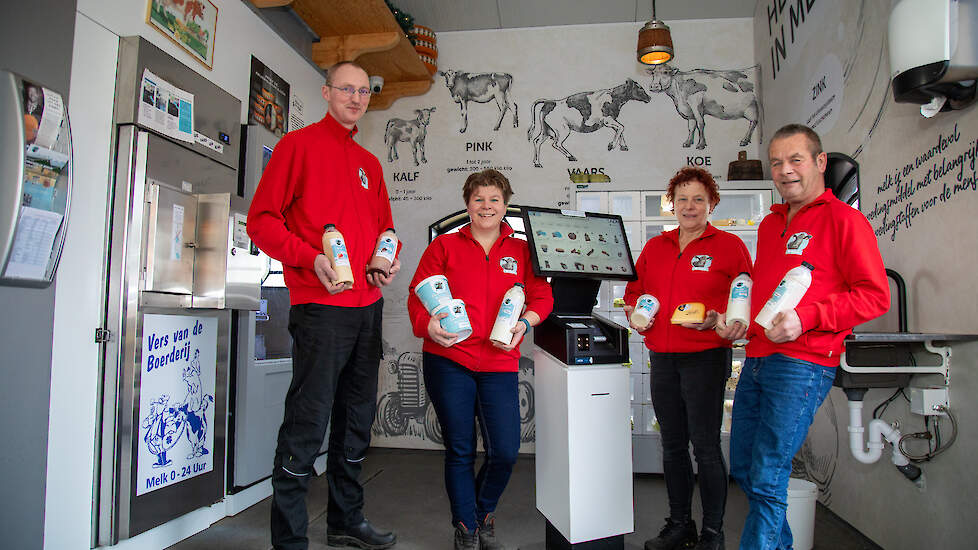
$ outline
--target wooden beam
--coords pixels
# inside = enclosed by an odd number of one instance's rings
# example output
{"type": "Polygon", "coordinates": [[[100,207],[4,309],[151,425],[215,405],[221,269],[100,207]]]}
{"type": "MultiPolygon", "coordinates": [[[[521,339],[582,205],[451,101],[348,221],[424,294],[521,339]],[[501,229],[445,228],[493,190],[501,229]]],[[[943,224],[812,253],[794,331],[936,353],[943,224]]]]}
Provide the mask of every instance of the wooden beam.
{"type": "Polygon", "coordinates": [[[251,2],[255,7],[260,9],[287,6],[291,4],[294,0],[251,0],[251,2]]]}
{"type": "Polygon", "coordinates": [[[311,47],[311,56],[314,63],[323,68],[328,68],[339,61],[348,60],[355,60],[360,56],[367,53],[386,51],[395,47],[403,37],[403,33],[399,31],[383,32],[324,37],[317,43],[313,43],[311,47]]]}
{"type": "Polygon", "coordinates": [[[426,93],[430,88],[432,82],[429,78],[428,80],[391,82],[385,84],[383,91],[379,94],[373,94],[368,107],[368,111],[373,111],[384,110],[388,108],[398,99],[402,97],[422,95],[426,93]]]}

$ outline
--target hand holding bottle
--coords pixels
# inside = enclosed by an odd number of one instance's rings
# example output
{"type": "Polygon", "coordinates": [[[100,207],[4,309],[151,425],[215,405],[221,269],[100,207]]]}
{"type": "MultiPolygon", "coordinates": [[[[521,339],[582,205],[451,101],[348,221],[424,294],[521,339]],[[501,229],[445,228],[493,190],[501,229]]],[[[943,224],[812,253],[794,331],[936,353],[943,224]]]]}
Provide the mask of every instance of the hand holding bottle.
{"type": "Polygon", "coordinates": [[[440,320],[448,317],[448,313],[443,312],[430,318],[428,325],[428,333],[432,340],[442,346],[447,348],[454,344],[458,338],[458,334],[446,331],[441,325],[440,320]]]}
{"type": "Polygon", "coordinates": [[[782,343],[794,341],[801,335],[803,331],[799,316],[794,309],[779,312],[772,322],[772,328],[764,330],[766,336],[772,343],[782,343]]]}
{"type": "Polygon", "coordinates": [[[323,254],[316,255],[314,263],[314,272],[328,292],[333,295],[337,294],[352,287],[352,283],[344,282],[337,282],[338,277],[336,273],[332,268],[329,258],[323,254]]]}

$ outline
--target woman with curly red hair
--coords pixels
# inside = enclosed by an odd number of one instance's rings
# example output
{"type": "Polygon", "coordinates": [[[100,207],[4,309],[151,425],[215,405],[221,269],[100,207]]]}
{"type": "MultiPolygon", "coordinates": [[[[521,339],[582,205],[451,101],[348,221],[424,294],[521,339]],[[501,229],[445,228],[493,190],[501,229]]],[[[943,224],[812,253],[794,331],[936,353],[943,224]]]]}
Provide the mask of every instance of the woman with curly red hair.
{"type": "Polygon", "coordinates": [[[660,313],[643,326],[630,325],[643,335],[650,353],[652,401],[662,436],[664,477],[666,482],[670,513],[658,537],[645,542],[645,550],[669,550],[681,548],[722,549],[724,540],[722,526],[728,481],[720,440],[723,398],[726,381],[730,374],[732,340],[744,337],[747,328],[739,323],[717,327],[718,311],[725,310],[729,288],[733,279],[743,272],[751,273],[751,259],[746,247],[736,235],[715,229],[707,220],[720,199],[714,178],[702,168],[685,167],[668,182],[667,197],[672,203],[679,227],[649,240],[636,262],[637,279],[626,286],[625,312],[630,314],[641,294],[651,294],[660,301],[660,313]],[[703,513],[703,531],[698,537],[691,511],[694,480],[688,449],[691,442],[696,459],[703,513]],[[669,317],[681,304],[703,302],[706,311],[702,322],[671,323],[669,317]]]}

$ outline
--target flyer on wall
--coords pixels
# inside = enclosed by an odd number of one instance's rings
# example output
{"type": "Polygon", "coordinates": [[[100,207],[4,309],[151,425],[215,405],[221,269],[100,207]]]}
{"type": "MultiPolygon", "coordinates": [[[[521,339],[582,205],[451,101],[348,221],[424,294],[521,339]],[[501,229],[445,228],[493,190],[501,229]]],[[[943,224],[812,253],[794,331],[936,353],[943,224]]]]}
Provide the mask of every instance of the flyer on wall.
{"type": "Polygon", "coordinates": [[[218,319],[214,317],[199,317],[179,315],[146,314],[144,318],[139,399],[136,492],[137,496],[190,479],[213,470],[214,437],[213,433],[218,319]]]}
{"type": "Polygon", "coordinates": [[[138,123],[173,138],[192,143],[194,142],[194,98],[193,94],[178,88],[149,71],[145,69],[142,77],[138,123]]]}
{"type": "Polygon", "coordinates": [[[287,130],[285,125],[289,115],[290,85],[256,57],[252,56],[251,61],[249,106],[249,124],[260,124],[278,136],[283,135],[287,130]]]}

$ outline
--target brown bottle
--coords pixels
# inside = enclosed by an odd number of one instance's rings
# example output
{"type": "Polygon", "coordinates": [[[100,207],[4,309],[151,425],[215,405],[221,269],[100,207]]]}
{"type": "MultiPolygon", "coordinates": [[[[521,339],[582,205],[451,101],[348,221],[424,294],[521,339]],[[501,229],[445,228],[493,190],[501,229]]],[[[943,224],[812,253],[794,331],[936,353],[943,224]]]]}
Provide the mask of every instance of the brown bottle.
{"type": "Polygon", "coordinates": [[[398,248],[398,240],[393,228],[387,228],[378,238],[374,254],[367,266],[367,274],[378,272],[382,273],[386,276],[390,276],[390,269],[396,256],[398,248]]]}
{"type": "Polygon", "coordinates": [[[322,238],[324,254],[330,259],[331,266],[337,277],[336,283],[349,283],[349,289],[353,287],[354,281],[349,254],[343,237],[333,224],[328,224],[324,226],[324,233],[322,238]]]}

